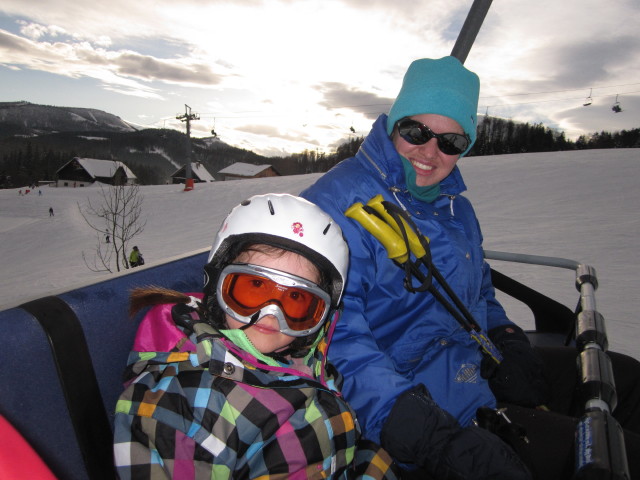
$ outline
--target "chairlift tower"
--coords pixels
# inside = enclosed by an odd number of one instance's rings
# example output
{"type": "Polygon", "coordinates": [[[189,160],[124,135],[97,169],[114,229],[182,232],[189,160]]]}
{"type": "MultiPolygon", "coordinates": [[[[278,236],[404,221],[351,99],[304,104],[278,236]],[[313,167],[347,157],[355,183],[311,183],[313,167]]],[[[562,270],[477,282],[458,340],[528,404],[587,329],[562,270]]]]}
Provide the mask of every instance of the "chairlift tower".
{"type": "Polygon", "coordinates": [[[191,107],[185,104],[185,115],[176,115],[176,119],[186,122],[186,133],[187,151],[186,155],[185,178],[185,191],[191,191],[194,187],[194,182],[192,177],[191,164],[191,150],[192,150],[190,134],[190,123],[191,121],[200,119],[199,115],[191,112],[191,107]]]}

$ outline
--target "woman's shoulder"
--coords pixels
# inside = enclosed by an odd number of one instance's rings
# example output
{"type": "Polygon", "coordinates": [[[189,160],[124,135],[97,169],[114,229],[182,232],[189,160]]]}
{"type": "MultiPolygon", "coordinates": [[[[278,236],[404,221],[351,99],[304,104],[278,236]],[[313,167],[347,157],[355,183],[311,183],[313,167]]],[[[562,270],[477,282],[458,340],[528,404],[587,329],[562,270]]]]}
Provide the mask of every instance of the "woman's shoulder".
{"type": "MultiPolygon", "coordinates": [[[[352,157],[343,161],[322,176],[313,184],[302,192],[301,196],[315,203],[324,209],[333,207],[341,214],[349,206],[356,201],[366,201],[375,194],[388,190],[383,178],[361,159],[357,157],[352,157]]],[[[330,215],[337,212],[329,211],[330,215]]]]}
{"type": "Polygon", "coordinates": [[[366,176],[370,174],[363,164],[359,156],[354,156],[341,161],[324,174],[316,181],[314,185],[318,185],[324,188],[334,185],[348,184],[352,184],[354,180],[354,176],[366,176]]]}

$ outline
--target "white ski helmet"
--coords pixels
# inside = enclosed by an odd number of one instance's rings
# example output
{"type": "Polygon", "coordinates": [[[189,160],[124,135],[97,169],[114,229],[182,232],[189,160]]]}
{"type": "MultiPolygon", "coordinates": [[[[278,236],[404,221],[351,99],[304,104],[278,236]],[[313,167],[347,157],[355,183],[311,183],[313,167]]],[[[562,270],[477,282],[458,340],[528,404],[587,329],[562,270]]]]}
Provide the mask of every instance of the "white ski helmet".
{"type": "MultiPolygon", "coordinates": [[[[217,234],[208,258],[208,264],[220,264],[221,260],[226,258],[231,247],[239,242],[270,245],[300,254],[313,262],[328,279],[331,299],[334,308],[339,305],[345,286],[348,264],[348,248],[338,224],[326,213],[317,206],[305,199],[287,194],[266,194],[253,196],[234,207],[226,218],[217,234]]],[[[218,278],[206,278],[204,282],[214,288],[218,278]]],[[[219,276],[220,271],[214,273],[219,276]]]]}

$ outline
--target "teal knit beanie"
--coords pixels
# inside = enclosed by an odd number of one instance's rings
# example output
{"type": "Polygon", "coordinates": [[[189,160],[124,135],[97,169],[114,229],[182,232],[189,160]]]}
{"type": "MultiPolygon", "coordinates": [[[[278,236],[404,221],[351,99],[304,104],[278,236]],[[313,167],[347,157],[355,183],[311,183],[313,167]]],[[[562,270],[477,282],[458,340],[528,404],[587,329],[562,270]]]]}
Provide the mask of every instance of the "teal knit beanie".
{"type": "Polygon", "coordinates": [[[476,140],[477,112],[480,85],[478,76],[464,67],[455,57],[449,56],[439,59],[421,59],[413,61],[406,72],[401,89],[389,112],[387,122],[387,133],[391,135],[396,122],[405,117],[423,114],[437,114],[451,118],[457,122],[471,139],[469,147],[459,156],[464,156],[471,148],[476,140]]]}

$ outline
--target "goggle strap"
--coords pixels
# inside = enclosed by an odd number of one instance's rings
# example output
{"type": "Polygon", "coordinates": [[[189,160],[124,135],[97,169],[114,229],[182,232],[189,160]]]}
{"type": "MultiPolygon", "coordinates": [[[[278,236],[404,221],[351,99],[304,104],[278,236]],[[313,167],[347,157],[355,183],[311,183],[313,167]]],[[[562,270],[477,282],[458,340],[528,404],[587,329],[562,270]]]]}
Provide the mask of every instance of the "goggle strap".
{"type": "Polygon", "coordinates": [[[259,319],[259,314],[261,310],[259,310],[251,317],[250,322],[239,328],[242,330],[244,330],[250,327],[256,323],[259,319]]]}

